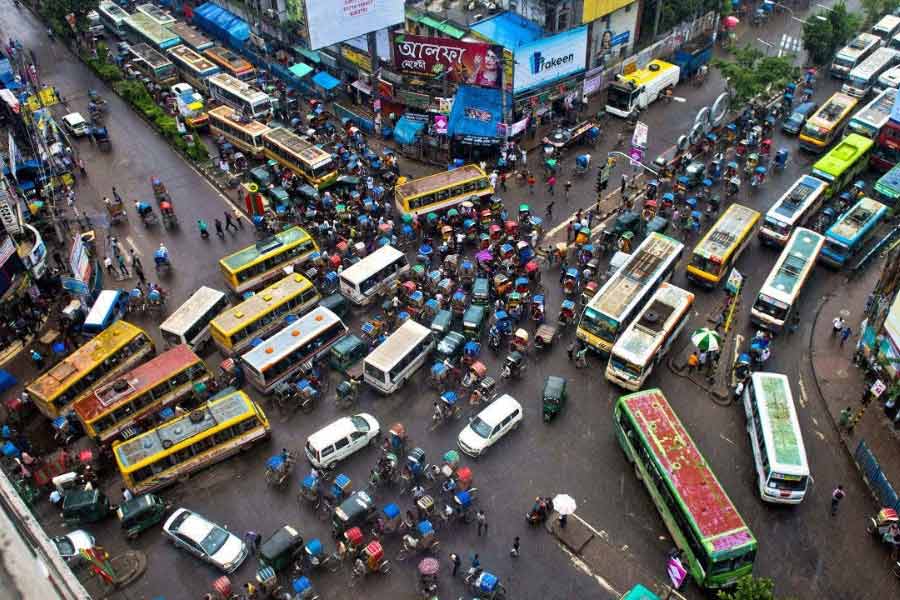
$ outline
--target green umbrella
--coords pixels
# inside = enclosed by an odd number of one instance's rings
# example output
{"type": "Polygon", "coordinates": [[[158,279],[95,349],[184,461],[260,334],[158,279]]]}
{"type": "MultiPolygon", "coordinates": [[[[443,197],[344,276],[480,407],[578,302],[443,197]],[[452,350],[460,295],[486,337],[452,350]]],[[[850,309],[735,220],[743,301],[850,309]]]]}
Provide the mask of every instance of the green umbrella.
{"type": "Polygon", "coordinates": [[[449,217],[457,217],[459,214],[457,210],[455,208],[451,208],[447,213],[448,218],[449,217]]]}
{"type": "Polygon", "coordinates": [[[408,213],[404,213],[402,216],[402,221],[407,224],[411,224],[413,220],[412,215],[408,213]]]}
{"type": "Polygon", "coordinates": [[[714,330],[707,328],[700,328],[691,335],[691,342],[701,351],[705,352],[714,351],[718,351],[721,345],[722,339],[721,335],[714,330]]]}

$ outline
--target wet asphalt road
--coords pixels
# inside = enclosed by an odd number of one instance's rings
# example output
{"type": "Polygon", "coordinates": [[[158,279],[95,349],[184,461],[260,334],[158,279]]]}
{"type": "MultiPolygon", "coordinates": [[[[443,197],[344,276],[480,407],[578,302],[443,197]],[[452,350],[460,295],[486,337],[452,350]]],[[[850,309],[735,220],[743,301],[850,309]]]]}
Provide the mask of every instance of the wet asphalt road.
{"type": "MultiPolygon", "coordinates": [[[[521,518],[534,496],[568,492],[579,501],[579,516],[606,534],[611,545],[630,554],[646,571],[662,579],[665,554],[672,545],[649,496],[634,477],[614,439],[609,416],[619,392],[604,381],[601,362],[592,358],[590,370],[576,371],[563,352],[573,335],[571,331],[549,353],[531,356],[523,379],[502,387],[525,405],[524,425],[479,460],[463,459],[474,471],[480,506],[487,512],[489,536],[477,539],[473,525],[440,532],[442,562],[449,551],[480,554],[483,566],[499,574],[514,599],[604,598],[608,596],[585,571],[577,568],[543,529],[529,529],[521,518]],[[553,374],[569,377],[571,399],[562,416],[549,426],[541,423],[539,395],[544,376],[553,374]],[[516,560],[507,555],[515,535],[522,535],[522,556],[516,560]]],[[[786,509],[762,504],[754,494],[751,453],[739,409],[718,406],[691,383],[661,366],[647,384],[661,387],[761,544],[755,572],[775,579],[779,593],[804,598],[886,598],[897,592],[880,548],[874,548],[863,531],[863,518],[873,509],[810,381],[807,351],[812,314],[821,296],[846,283],[842,276],[819,268],[807,292],[801,330],[791,338],[778,338],[769,369],[790,374],[815,483],[805,503],[786,509]],[[838,481],[850,489],[838,519],[828,517],[828,496],[838,481]],[[867,572],[865,589],[859,589],[859,573],[867,572]]],[[[143,228],[132,211],[130,223],[109,229],[150,264],[154,247],[163,239],[173,255],[175,270],[162,284],[171,290],[171,306],[177,306],[201,284],[222,288],[216,262],[223,254],[254,241],[250,230],[201,242],[193,224],[200,217],[210,222],[226,208],[225,199],[185,163],[110,91],[106,91],[113,151],[102,155],[83,140],[77,144],[88,164],[89,179],[79,183],[79,205],[89,213],[99,214],[100,200],[114,186],[129,200],[151,197],[150,177],[161,176],[172,196],[183,228],[175,232],[143,228]]],[[[274,439],[164,492],[178,506],[187,506],[241,534],[250,529],[267,535],[284,524],[294,524],[306,538],[330,539],[326,525],[296,505],[296,488],[306,466],[301,462],[289,489],[279,492],[266,488],[263,477],[264,460],[283,446],[300,451],[307,435],[341,414],[330,401],[308,415],[298,414],[286,420],[270,409],[274,439]]],[[[149,555],[147,574],[116,597],[184,599],[200,597],[219,574],[168,545],[158,529],[143,534],[132,546],[149,555]]],[[[432,462],[453,447],[464,420],[428,432],[433,393],[421,374],[400,393],[385,399],[364,392],[359,409],[376,415],[384,430],[397,420],[407,424],[414,444],[425,448],[432,462]]],[[[6,10],[0,16],[3,37],[16,36],[37,53],[43,77],[61,89],[73,109],[86,113],[86,88],[104,86],[59,45],[48,44],[42,28],[29,13],[6,10]]],[[[650,129],[650,159],[673,143],[699,107],[722,91],[715,77],[702,88],[680,87],[675,92],[687,102],[655,106],[644,115],[650,129]]],[[[347,572],[314,576],[315,583],[324,598],[398,598],[413,597],[414,561],[410,559],[387,577],[370,577],[354,595],[346,587],[347,572]]],[[[778,139],[774,145],[792,147],[790,167],[751,197],[745,189],[738,200],[763,211],[800,175],[808,171],[812,160],[795,152],[795,141],[778,139]]],[[[755,294],[778,254],[752,243],[738,264],[755,294]]],[[[569,205],[557,193],[555,215],[593,204],[593,175],[575,180],[569,205]]],[[[361,487],[377,453],[369,448],[340,466],[361,487]]],[[[128,546],[112,520],[88,529],[113,553],[128,546]]],[[[698,292],[691,329],[718,310],[722,292],[698,292]]],[[[508,207],[527,200],[540,215],[550,198],[541,188],[532,198],[513,185],[506,197],[508,207]]],[[[745,35],[777,41],[786,31],[799,35],[799,24],[786,21],[745,35]]],[[[555,315],[560,303],[555,267],[544,275],[548,290],[548,315],[555,315]]],[[[747,316],[752,298],[745,298],[737,328],[745,337],[751,333],[747,316]]],[[[444,578],[442,598],[463,595],[463,585],[444,578]]],[[[239,583],[252,578],[256,564],[249,559],[232,578],[239,583]]],[[[39,509],[53,535],[62,529],[45,505],[39,509]]],[[[823,81],[816,96],[822,101],[834,87],[833,82],[823,81]]],[[[686,287],[682,264],[672,282],[686,287]]],[[[395,492],[378,495],[379,506],[395,499],[395,492]]],[[[496,373],[499,361],[487,351],[487,365],[496,373]]],[[[117,497],[119,484],[111,479],[107,491],[117,497]]],[[[399,544],[390,540],[387,553],[393,558],[399,544]]],[[[159,331],[149,321],[137,319],[157,336],[159,331]]],[[[595,573],[613,582],[621,574],[595,573]]],[[[699,597],[697,589],[688,589],[688,596],[699,597]]],[[[420,175],[421,165],[408,170],[420,175]]]]}

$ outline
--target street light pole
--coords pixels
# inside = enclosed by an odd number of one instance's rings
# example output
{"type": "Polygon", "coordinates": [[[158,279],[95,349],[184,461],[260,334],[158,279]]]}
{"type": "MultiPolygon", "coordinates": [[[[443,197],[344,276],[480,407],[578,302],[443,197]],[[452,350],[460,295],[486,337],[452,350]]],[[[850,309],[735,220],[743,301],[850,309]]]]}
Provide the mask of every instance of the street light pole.
{"type": "Polygon", "coordinates": [[[760,38],[757,38],[756,41],[762,44],[767,47],[767,50],[765,51],[765,55],[768,56],[768,48],[770,48],[774,49],[775,47],[774,45],[760,38]]]}
{"type": "Polygon", "coordinates": [[[607,160],[611,156],[615,155],[620,156],[630,161],[639,165],[654,175],[654,176],[659,177],[659,172],[640,161],[635,160],[631,156],[620,151],[611,151],[607,153],[607,160]]]}

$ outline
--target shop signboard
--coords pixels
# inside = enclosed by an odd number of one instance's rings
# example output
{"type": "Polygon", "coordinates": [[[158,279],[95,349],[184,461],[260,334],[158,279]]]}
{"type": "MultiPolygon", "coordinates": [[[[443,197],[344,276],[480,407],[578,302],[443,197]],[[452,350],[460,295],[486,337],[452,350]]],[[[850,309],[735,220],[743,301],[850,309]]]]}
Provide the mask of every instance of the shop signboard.
{"type": "Polygon", "coordinates": [[[305,19],[310,49],[315,50],[341,42],[404,22],[405,15],[404,0],[303,0],[305,9],[305,19]]]}
{"type": "Polygon", "coordinates": [[[604,77],[604,67],[601,66],[586,72],[583,84],[583,93],[588,96],[595,94],[602,89],[604,77]]]}
{"type": "Polygon", "coordinates": [[[385,79],[378,78],[377,84],[378,96],[381,97],[391,99],[394,95],[394,85],[390,82],[383,80],[385,79]]]}
{"type": "Polygon", "coordinates": [[[17,212],[7,192],[7,185],[4,179],[0,185],[0,222],[2,222],[5,229],[10,235],[18,235],[22,230],[17,212]]]}
{"type": "Polygon", "coordinates": [[[582,23],[587,24],[607,16],[619,9],[635,2],[635,0],[583,0],[583,7],[582,23]]]}
{"type": "Polygon", "coordinates": [[[434,130],[436,134],[446,135],[448,131],[448,127],[449,121],[447,115],[439,114],[434,116],[434,130]]]}
{"type": "Polygon", "coordinates": [[[397,99],[403,104],[409,107],[427,110],[431,103],[429,95],[416,93],[401,89],[397,93],[397,99]]]}
{"type": "Polygon", "coordinates": [[[70,255],[70,267],[76,279],[86,283],[89,281],[91,268],[90,260],[86,246],[80,236],[77,236],[74,241],[70,255]]]}
{"type": "Polygon", "coordinates": [[[517,48],[515,52],[514,71],[514,92],[519,93],[549,84],[584,71],[586,62],[587,40],[587,27],[583,26],[549,37],[540,39],[517,48]]]}
{"type": "Polygon", "coordinates": [[[341,54],[344,59],[366,72],[372,72],[372,63],[371,59],[368,55],[347,46],[341,45],[341,54]]]}
{"type": "Polygon", "coordinates": [[[398,70],[411,75],[434,78],[441,76],[454,83],[494,88],[501,87],[501,60],[503,52],[502,47],[485,43],[461,41],[445,38],[400,34],[394,37],[394,49],[395,65],[398,70]]]}

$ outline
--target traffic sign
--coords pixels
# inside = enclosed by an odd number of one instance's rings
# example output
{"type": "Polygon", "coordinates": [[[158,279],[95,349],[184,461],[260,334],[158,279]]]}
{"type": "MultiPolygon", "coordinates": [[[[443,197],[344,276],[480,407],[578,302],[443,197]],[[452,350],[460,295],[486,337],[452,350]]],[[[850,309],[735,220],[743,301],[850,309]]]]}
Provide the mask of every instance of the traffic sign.
{"type": "Polygon", "coordinates": [[[648,137],[648,126],[643,122],[637,121],[633,134],[632,141],[632,145],[646,150],[648,137]]]}

